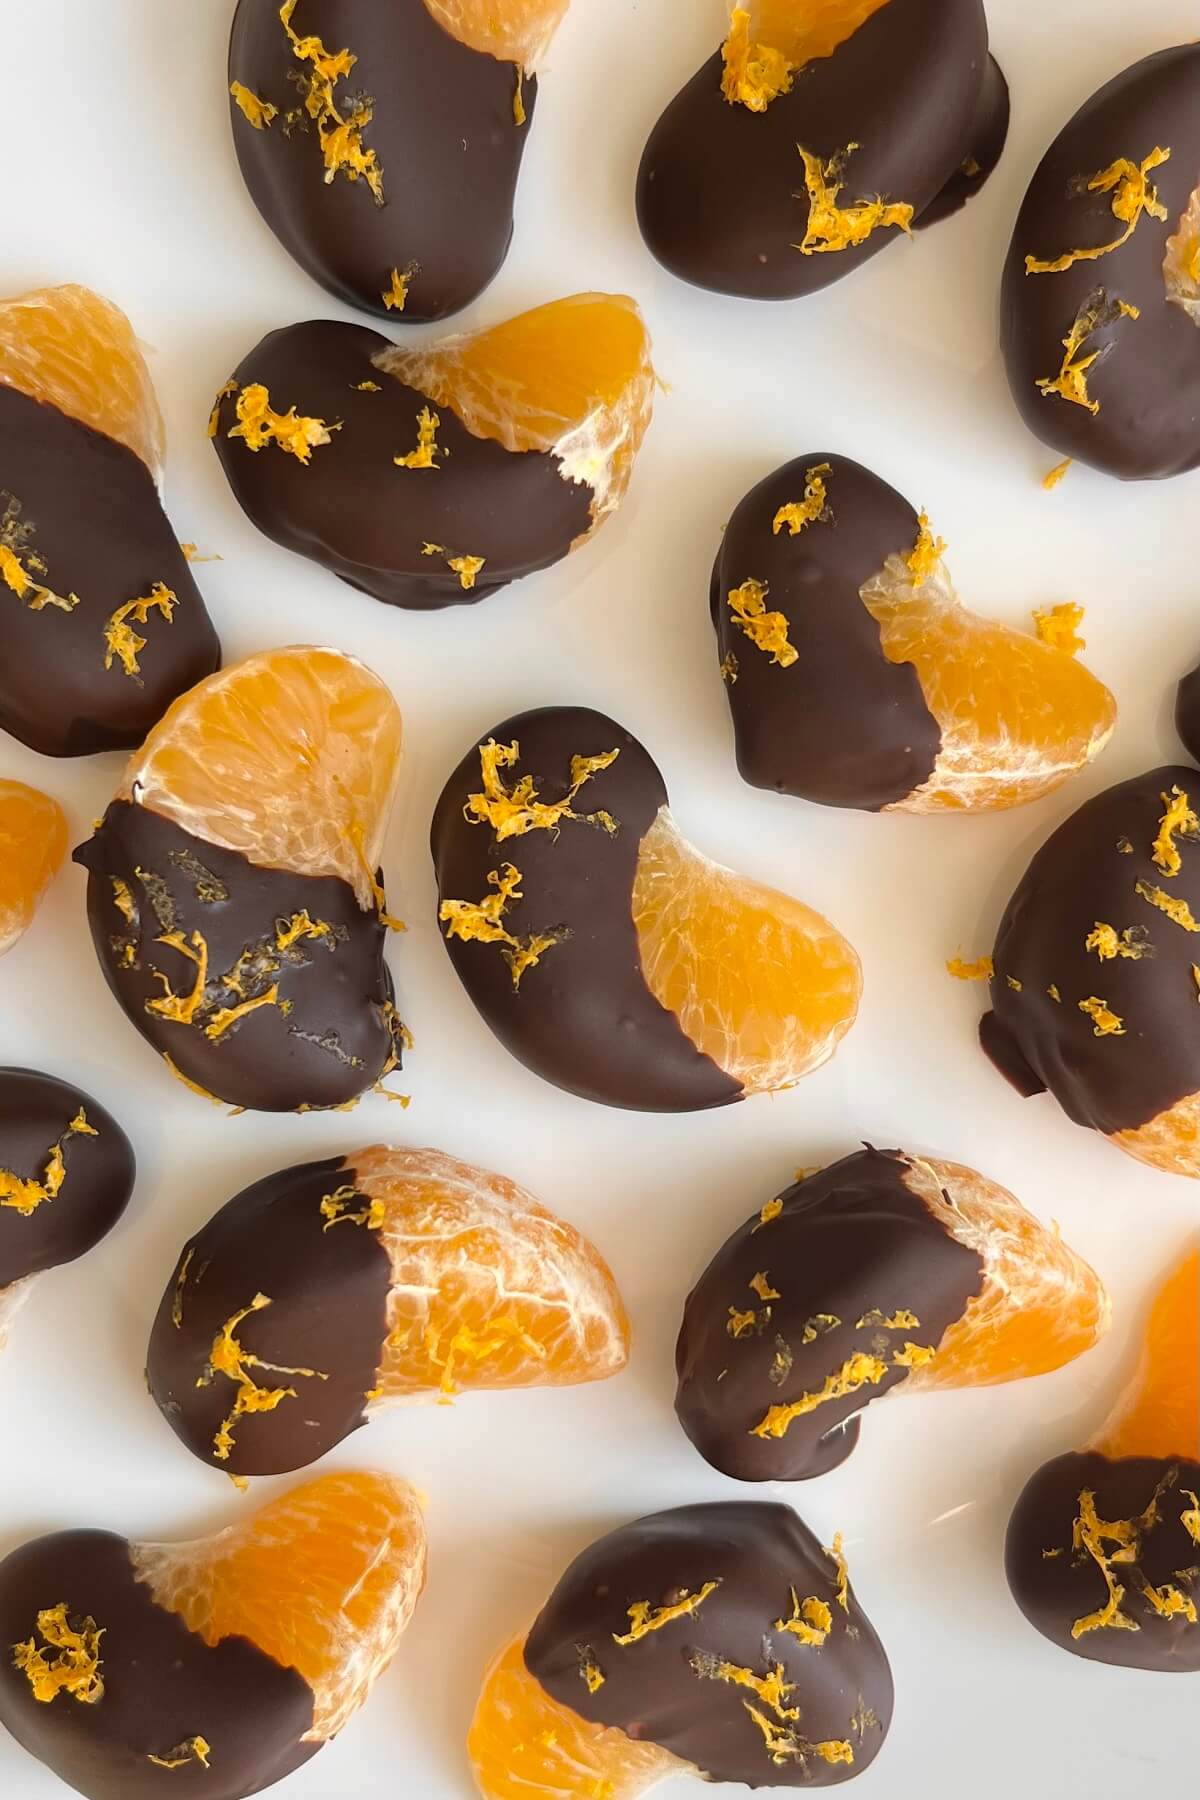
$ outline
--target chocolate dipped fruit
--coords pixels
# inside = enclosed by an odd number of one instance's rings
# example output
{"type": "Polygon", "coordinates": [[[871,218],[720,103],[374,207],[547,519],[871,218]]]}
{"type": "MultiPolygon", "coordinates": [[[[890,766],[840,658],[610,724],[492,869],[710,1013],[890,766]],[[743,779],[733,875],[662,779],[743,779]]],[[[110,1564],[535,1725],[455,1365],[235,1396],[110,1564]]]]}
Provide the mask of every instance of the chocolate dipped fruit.
{"type": "Polygon", "coordinates": [[[1194,1178],[1200,1176],[1200,860],[1200,773],[1177,764],[1152,770],[1094,796],[1065,821],[1036,854],[1001,918],[991,962],[990,1007],[979,1028],[983,1048],[999,1070],[1024,1097],[1050,1092],[1073,1122],[1099,1131],[1124,1151],[1150,1166],[1194,1178]]]}
{"type": "Polygon", "coordinates": [[[688,1298],[677,1344],[677,1414],[688,1437],[711,1465],[741,1480],[804,1480],[824,1473],[846,1460],[858,1442],[863,1407],[895,1388],[905,1392],[995,1385],[1055,1370],[1090,1349],[1110,1324],[1109,1297],[1092,1269],[1001,1186],[961,1165],[868,1148],[800,1180],[769,1201],[725,1242],[688,1298]]]}
{"type": "Polygon", "coordinates": [[[29,927],[52,880],[61,868],[67,849],[67,822],[61,807],[51,796],[19,782],[0,778],[0,957],[12,949],[29,927]]]}
{"type": "Polygon", "coordinates": [[[555,706],[505,720],[470,749],[441,792],[430,836],[447,950],[469,996],[504,1047],[537,1074],[580,1097],[630,1109],[669,1112],[699,1110],[790,1087],[831,1057],[856,1016],[861,989],[859,957],[830,923],[801,902],[713,863],[683,839],[668,808],[666,786],[650,755],[624,727],[590,709],[555,706]]]}
{"type": "Polygon", "coordinates": [[[7,1325],[30,1294],[35,1276],[70,1262],[92,1249],[119,1221],[132,1195],[136,1167],[133,1149],[124,1131],[100,1103],[74,1086],[40,1072],[12,1067],[0,1069],[0,1348],[5,1340],[7,1325]]]}
{"type": "Polygon", "coordinates": [[[1111,80],[1082,107],[1051,146],[1033,178],[1018,218],[1004,273],[1002,301],[1002,346],[1012,395],[1025,424],[1055,451],[1126,480],[1170,477],[1200,465],[1200,44],[1192,42],[1150,56],[1111,80]]]}
{"type": "Polygon", "coordinates": [[[1035,614],[1038,636],[972,614],[960,602],[929,520],[875,474],[846,458],[816,452],[784,465],[746,494],[727,525],[713,571],[710,604],[741,774],[753,786],[826,804],[876,811],[973,812],[1014,807],[1048,794],[1101,753],[1115,728],[1117,706],[1109,690],[1075,659],[1080,608],[1065,606],[1035,614]]]}
{"type": "Polygon", "coordinates": [[[776,1504],[730,1502],[684,1507],[643,1518],[597,1541],[568,1567],[527,1636],[503,1648],[486,1675],[467,1745],[483,1800],[539,1800],[546,1795],[603,1795],[608,1800],[633,1800],[661,1780],[684,1773],[752,1787],[817,1787],[841,1784],[867,1769],[882,1747],[893,1715],[893,1682],[885,1651],[849,1583],[840,1537],[826,1551],[790,1508],[776,1504]]]}
{"type": "Polygon", "coordinates": [[[402,719],[385,684],[357,660],[328,648],[294,647],[261,653],[217,674],[177,701],[129,763],[115,799],[75,858],[88,872],[88,917],[100,965],[121,1009],[176,1076],[211,1099],[265,1112],[348,1107],[399,1065],[404,1037],[383,952],[390,918],[378,865],[399,771],[402,719]]]}
{"type": "Polygon", "coordinates": [[[221,646],[160,498],[166,439],[151,379],[128,318],[110,302],[80,286],[61,286],[0,303],[0,605],[4,610],[4,656],[0,663],[0,727],[45,756],[74,756],[137,745],[175,697],[219,666],[221,646]]]}
{"type": "Polygon", "coordinates": [[[750,0],[745,7],[734,2],[726,41],[666,108],[645,146],[637,181],[637,218],[649,250],[673,275],[700,287],[752,299],[791,300],[826,287],[914,229],[955,212],[985,181],[1002,154],[1009,121],[1008,85],[989,51],[983,0],[750,0]]]}
{"type": "Polygon", "coordinates": [[[146,1365],[151,1394],[174,1431],[195,1455],[238,1478],[303,1468],[383,1409],[402,1402],[441,1401],[478,1389],[568,1385],[607,1378],[625,1367],[630,1325],[610,1270],[592,1244],[512,1182],[437,1152],[375,1146],[348,1156],[289,1168],[256,1183],[231,1200],[182,1250],[154,1323],[146,1365]]]}
{"type": "Polygon", "coordinates": [[[1006,1571],[1011,1592],[1022,1613],[1039,1632],[1061,1648],[1092,1661],[1161,1672],[1200,1672],[1200,1253],[1193,1249],[1181,1259],[1158,1295],[1151,1313],[1138,1374],[1097,1439],[1088,1448],[1049,1460],[1029,1481],[1014,1509],[1007,1534],[1006,1571]]]}
{"type": "Polygon", "coordinates": [[[426,1546],[422,1514],[413,1490],[402,1480],[368,1471],[330,1474],[290,1491],[247,1520],[208,1538],[186,1543],[138,1544],[102,1530],[67,1530],[26,1543],[0,1564],[0,1721],[25,1749],[88,1800],[148,1800],[178,1790],[210,1800],[242,1800],[273,1785],[311,1758],[353,1718],[394,1656],[425,1584],[426,1546]]]}
{"type": "Polygon", "coordinates": [[[561,0],[371,0],[239,0],[232,27],[229,61],[230,114],[240,170],[259,213],[287,251],[321,286],[351,305],[413,323],[441,318],[470,304],[494,278],[509,251],[517,180],[537,98],[536,68],[568,4],[561,0]]]}
{"type": "Polygon", "coordinates": [[[586,541],[623,499],[652,410],[655,379],[648,336],[636,303],[623,296],[580,294],[535,309],[488,330],[407,351],[361,326],[320,320],[275,331],[252,351],[217,398],[209,430],[238,504],[267,536],[386,603],[420,611],[476,602],[512,581],[555,563],[586,541]]]}

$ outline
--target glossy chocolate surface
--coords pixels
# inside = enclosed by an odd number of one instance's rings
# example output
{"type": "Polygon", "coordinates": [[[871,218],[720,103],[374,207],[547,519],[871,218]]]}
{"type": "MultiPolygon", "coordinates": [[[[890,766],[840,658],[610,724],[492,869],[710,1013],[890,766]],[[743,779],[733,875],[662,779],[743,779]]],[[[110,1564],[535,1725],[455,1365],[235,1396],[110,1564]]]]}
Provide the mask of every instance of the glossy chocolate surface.
{"type": "Polygon", "coordinates": [[[1177,732],[1189,755],[1200,763],[1200,665],[1182,679],[1177,690],[1175,713],[1175,721],[1177,732]]]}
{"type": "Polygon", "coordinates": [[[120,1219],[132,1194],[136,1167],[133,1149],[125,1133],[105,1108],[77,1087],[37,1071],[10,1067],[0,1069],[0,1288],[76,1259],[95,1246],[120,1219]],[[4,1175],[39,1187],[42,1196],[29,1192],[23,1205],[16,1196],[2,1192],[4,1175]],[[60,1155],[63,1172],[59,1182],[56,1167],[60,1155]],[[81,1118],[88,1129],[72,1127],[81,1118]]]}

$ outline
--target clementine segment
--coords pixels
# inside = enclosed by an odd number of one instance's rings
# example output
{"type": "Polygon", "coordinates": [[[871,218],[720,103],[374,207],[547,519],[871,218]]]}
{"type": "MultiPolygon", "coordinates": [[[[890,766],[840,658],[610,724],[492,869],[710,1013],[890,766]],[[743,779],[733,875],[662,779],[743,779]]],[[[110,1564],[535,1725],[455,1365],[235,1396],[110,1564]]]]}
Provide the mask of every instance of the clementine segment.
{"type": "Polygon", "coordinates": [[[1178,1262],[1153,1303],[1137,1372],[1093,1447],[1109,1458],[1137,1457],[1200,1461],[1200,1251],[1192,1249],[1178,1262]]]}
{"type": "Polygon", "coordinates": [[[426,9],[449,34],[470,48],[519,65],[527,74],[535,71],[568,8],[570,0],[425,0],[426,9]]]}
{"type": "Polygon", "coordinates": [[[63,862],[67,846],[67,824],[62,809],[52,797],[18,782],[0,780],[0,955],[11,949],[29,926],[45,892],[63,862]]]}
{"type": "Polygon", "coordinates": [[[735,0],[731,8],[730,30],[723,49],[725,66],[724,89],[727,99],[740,101],[754,111],[762,111],[772,98],[791,89],[791,76],[810,61],[830,56],[889,0],[808,0],[802,5],[795,0],[750,0],[743,6],[735,0]]]}
{"type": "Polygon", "coordinates": [[[1200,1092],[1186,1097],[1142,1126],[1113,1133],[1111,1141],[1136,1159],[1151,1167],[1194,1178],[1200,1170],[1200,1092]]]}

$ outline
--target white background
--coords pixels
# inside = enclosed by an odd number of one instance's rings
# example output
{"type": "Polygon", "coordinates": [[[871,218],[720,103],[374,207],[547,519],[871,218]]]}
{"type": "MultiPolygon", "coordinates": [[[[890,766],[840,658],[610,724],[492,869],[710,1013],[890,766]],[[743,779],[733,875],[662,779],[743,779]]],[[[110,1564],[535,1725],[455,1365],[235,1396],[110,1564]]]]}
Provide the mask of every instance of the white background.
{"type": "MultiPolygon", "coordinates": [[[[998,280],[1016,207],[1038,157],[1077,105],[1115,71],[1198,30],[1194,0],[990,0],[995,47],[1014,85],[1014,126],[1002,168],[970,210],[811,300],[775,307],[703,295],[662,274],[639,241],[632,212],[635,165],[657,113],[721,38],[719,0],[577,0],[550,55],[522,178],[515,241],[501,277],[459,323],[474,327],[578,287],[629,291],[644,305],[670,395],[662,399],[625,508],[579,556],[475,606],[424,617],[383,607],[259,538],[233,502],[204,433],[213,391],[267,329],[340,310],[288,261],[249,204],[231,150],[223,68],[232,0],[5,0],[3,291],[83,281],[124,306],[147,345],[171,437],[166,500],[179,535],[225,558],[196,570],[231,660],[278,642],[325,641],[362,656],[391,683],[407,718],[406,770],[386,857],[390,900],[412,927],[389,951],[416,1046],[406,1076],[410,1113],[372,1097],[352,1116],[225,1118],[172,1082],[108,997],[85,930],[82,872],[68,866],[27,938],[0,966],[0,1061],[40,1066],[92,1090],[131,1130],[141,1171],[127,1218],[96,1253],[42,1280],[0,1364],[0,1555],[32,1534],[87,1523],[150,1539],[209,1532],[286,1484],[265,1482],[246,1500],[176,1443],[140,1379],[149,1324],[181,1242],[234,1192],[270,1170],[387,1138],[435,1146],[508,1173],[589,1232],[613,1262],[636,1324],[633,1366],[614,1383],[557,1394],[488,1395],[379,1421],[326,1460],[402,1471],[428,1495],[431,1584],[397,1660],[362,1716],[285,1789],[294,1799],[465,1800],[474,1793],[462,1746],[485,1659],[536,1610],[567,1560],[603,1529],[654,1508],[745,1493],[699,1461],[671,1414],[673,1341],[687,1287],[727,1233],[803,1165],[834,1159],[865,1139],[973,1163],[1062,1228],[1112,1285],[1118,1317],[1109,1343],[1059,1375],[1014,1387],[872,1407],[856,1455],[834,1476],[784,1492],[823,1538],[844,1531],[857,1590],[889,1649],[897,1677],[896,1725],[855,1800],[999,1800],[1185,1791],[1200,1758],[1200,1685],[1073,1660],[1024,1625],[1002,1580],[1002,1537],[1013,1499],[1036,1465],[1092,1432],[1123,1375],[1148,1289],[1200,1220],[1196,1187],[1139,1167],[1041,1101],[1019,1102],[976,1048],[981,991],[946,978],[946,957],[981,953],[1032,850],[1087,794],[1178,752],[1169,720],[1174,681],[1200,650],[1195,523],[1200,476],[1138,489],[1078,469],[1051,495],[1038,482],[1054,458],[1024,432],[1009,400],[995,344],[998,280]],[[860,1021],[833,1063],[789,1095],[673,1120],[614,1113],[558,1093],[509,1060],[476,1016],[439,945],[426,828],[443,778],[476,736],[518,709],[556,701],[595,705],[620,717],[660,761],[682,829],[708,853],[801,896],[832,917],[862,953],[867,985],[860,1021]],[[967,604],[1021,625],[1036,605],[1086,603],[1087,661],[1118,693],[1121,726],[1099,765],[1046,803],[996,818],[923,820],[826,812],[740,784],[707,615],[708,576],[721,525],[746,488],[784,459],[821,450],[860,458],[930,511],[967,604]]],[[[119,758],[53,764],[1,739],[0,770],[58,794],[78,843],[115,788],[119,758]]],[[[54,1779],[0,1735],[0,1794],[54,1800],[54,1779]]]]}

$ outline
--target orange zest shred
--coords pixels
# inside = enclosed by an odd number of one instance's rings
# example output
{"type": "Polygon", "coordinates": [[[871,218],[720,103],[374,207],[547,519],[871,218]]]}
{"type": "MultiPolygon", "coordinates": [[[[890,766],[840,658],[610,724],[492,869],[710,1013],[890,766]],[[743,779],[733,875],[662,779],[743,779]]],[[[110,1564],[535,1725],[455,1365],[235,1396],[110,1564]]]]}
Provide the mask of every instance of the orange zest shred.
{"type": "Polygon", "coordinates": [[[1119,933],[1109,924],[1097,921],[1085,941],[1085,950],[1095,952],[1101,961],[1118,959],[1139,960],[1153,955],[1153,949],[1142,927],[1129,927],[1119,933]]]}
{"type": "Polygon", "coordinates": [[[750,36],[750,11],[736,6],[732,13],[729,33],[722,47],[723,71],[721,89],[728,104],[741,104],[754,113],[762,113],[774,99],[792,90],[793,67],[782,52],[764,43],[752,42],[750,36]]]}
{"type": "Polygon", "coordinates": [[[156,582],[149,594],[129,601],[115,609],[105,625],[104,634],[106,649],[104,666],[107,671],[112,668],[115,660],[119,660],[126,676],[136,679],[140,674],[139,655],[148,642],[133,627],[146,624],[152,611],[157,611],[168,624],[173,623],[174,608],[178,603],[178,596],[161,582],[156,582]]]}
{"type": "Polygon", "coordinates": [[[783,1767],[791,1758],[803,1763],[813,1754],[829,1764],[853,1764],[855,1760],[852,1745],[846,1740],[828,1740],[816,1742],[804,1738],[786,1726],[775,1723],[749,1702],[744,1702],[747,1711],[763,1734],[766,1751],[774,1766],[783,1767]]]}
{"type": "Polygon", "coordinates": [[[875,1328],[886,1330],[910,1330],[919,1329],[921,1323],[919,1317],[909,1309],[899,1309],[886,1316],[879,1307],[869,1310],[860,1317],[856,1323],[856,1330],[875,1328]]]}
{"type": "Polygon", "coordinates": [[[749,1434],[757,1437],[782,1439],[795,1419],[810,1414],[828,1402],[850,1396],[866,1387],[878,1385],[892,1368],[913,1368],[922,1366],[934,1357],[935,1347],[906,1343],[903,1348],[892,1353],[890,1364],[882,1357],[860,1351],[855,1352],[827,1378],[819,1391],[804,1394],[795,1402],[772,1406],[749,1434]]]}
{"type": "Polygon", "coordinates": [[[562,933],[535,934],[523,939],[513,936],[502,923],[508,903],[524,898],[520,889],[521,873],[513,864],[507,862],[501,870],[490,870],[487,882],[495,891],[476,902],[453,900],[442,901],[438,917],[447,927],[446,938],[467,942],[498,943],[511,971],[514,988],[518,988],[526,971],[537,965],[544,954],[562,940],[562,933]]]}
{"type": "Polygon", "coordinates": [[[459,576],[460,584],[464,591],[471,591],[475,586],[476,578],[486,565],[486,558],[473,555],[451,554],[444,545],[427,542],[422,545],[422,556],[443,555],[450,570],[459,576]]]}
{"type": "Polygon", "coordinates": [[[377,1231],[381,1229],[385,1221],[386,1209],[382,1199],[368,1200],[351,1185],[344,1184],[322,1199],[320,1206],[321,1215],[326,1221],[323,1229],[326,1233],[339,1223],[347,1222],[363,1225],[368,1229],[377,1231]],[[349,1210],[354,1202],[361,1199],[365,1202],[356,1212],[349,1210]]]}
{"type": "Polygon", "coordinates": [[[210,1761],[213,1746],[202,1736],[196,1735],[176,1746],[164,1756],[149,1755],[147,1760],[155,1766],[170,1770],[182,1768],[194,1762],[207,1769],[211,1766],[210,1761]]]}
{"type": "Polygon", "coordinates": [[[1170,160],[1171,150],[1157,147],[1139,165],[1121,157],[1082,184],[1082,191],[1090,193],[1112,193],[1111,209],[1114,217],[1125,226],[1124,232],[1110,243],[1098,247],[1071,250],[1052,260],[1040,260],[1031,255],[1026,257],[1026,274],[1058,273],[1066,271],[1080,261],[1097,260],[1121,248],[1132,236],[1144,214],[1165,222],[1168,218],[1167,208],[1161,203],[1156,187],[1148,180],[1150,173],[1170,160]]]}
{"type": "Polygon", "coordinates": [[[771,1284],[765,1271],[756,1273],[747,1285],[763,1302],[769,1302],[781,1299],[781,1295],[771,1284]]]}
{"type": "Polygon", "coordinates": [[[247,385],[238,394],[236,409],[238,423],[229,429],[228,438],[241,438],[249,450],[256,453],[270,443],[275,443],[287,454],[294,456],[303,466],[310,463],[313,449],[331,443],[331,432],[341,429],[340,423],[329,426],[321,419],[298,415],[294,405],[283,415],[271,408],[269,391],[264,385],[255,383],[247,385]]]}
{"type": "Polygon", "coordinates": [[[832,1611],[828,1603],[815,1596],[800,1600],[794,1587],[791,1591],[792,1612],[789,1618],[775,1620],[774,1629],[794,1636],[804,1645],[817,1648],[823,1646],[832,1631],[833,1623],[832,1611]]]}
{"type": "Polygon", "coordinates": [[[1034,610],[1033,615],[1039,641],[1075,657],[1086,646],[1086,641],[1077,635],[1077,629],[1084,619],[1084,608],[1076,603],[1065,602],[1048,609],[1034,610]]]}
{"type": "Polygon", "coordinates": [[[783,1201],[781,1197],[776,1197],[766,1202],[760,1211],[759,1222],[752,1230],[756,1231],[776,1220],[783,1212],[783,1201]]]}
{"type": "Polygon", "coordinates": [[[1140,878],[1135,885],[1135,892],[1179,927],[1191,933],[1200,933],[1200,922],[1196,921],[1187,902],[1140,878]]]}
{"type": "Polygon", "coordinates": [[[766,610],[767,585],[753,578],[749,578],[727,594],[727,600],[734,622],[756,647],[770,656],[772,663],[784,668],[790,667],[799,660],[799,653],[788,639],[788,620],[782,612],[766,610]]]}
{"type": "Polygon", "coordinates": [[[613,1642],[623,1648],[639,1642],[643,1638],[682,1618],[692,1616],[720,1585],[720,1580],[709,1580],[697,1592],[681,1591],[679,1601],[655,1608],[647,1601],[636,1601],[626,1610],[631,1628],[623,1635],[613,1634],[613,1642]]]}
{"type": "Polygon", "coordinates": [[[1159,824],[1159,829],[1152,851],[1152,860],[1167,878],[1177,876],[1182,868],[1182,858],[1175,841],[1176,835],[1193,842],[1200,838],[1200,820],[1190,803],[1188,795],[1177,786],[1173,786],[1170,795],[1165,794],[1161,796],[1165,810],[1159,824]]]}
{"type": "Polygon", "coordinates": [[[374,116],[373,103],[362,96],[350,99],[348,113],[340,112],[335,89],[350,73],[359,59],[347,48],[331,54],[317,35],[300,36],[291,24],[299,0],[283,0],[278,14],[298,62],[310,65],[307,75],[308,86],[303,101],[303,111],[316,127],[325,166],[325,183],[330,186],[340,172],[352,183],[364,178],[378,206],[385,204],[383,172],[374,149],[365,149],[361,135],[374,116]]]}
{"type": "Polygon", "coordinates": [[[105,1687],[101,1669],[100,1641],[105,1633],[91,1616],[73,1621],[65,1602],[37,1613],[36,1636],[12,1647],[13,1665],[26,1676],[36,1702],[51,1705],[64,1692],[82,1705],[94,1705],[103,1698],[105,1687]],[[55,1650],[59,1654],[50,1660],[46,1650],[55,1650]]]}
{"type": "Polygon", "coordinates": [[[146,1002],[146,1011],[175,1023],[192,1024],[204,998],[208,971],[208,946],[203,934],[194,929],[189,942],[180,931],[169,932],[157,937],[156,942],[175,950],[195,965],[196,975],[191,992],[186,995],[176,995],[168,978],[159,970],[153,972],[164,988],[164,995],[146,1002]]]}
{"type": "Polygon", "coordinates": [[[1056,488],[1065,478],[1073,464],[1074,458],[1066,458],[1047,472],[1042,481],[1042,486],[1045,491],[1049,492],[1056,488]]]}
{"type": "Polygon", "coordinates": [[[477,1364],[516,1344],[538,1362],[545,1363],[549,1355],[547,1348],[529,1333],[511,1312],[489,1317],[483,1330],[477,1331],[465,1323],[457,1326],[444,1357],[441,1353],[441,1332],[432,1324],[426,1331],[426,1348],[430,1363],[442,1369],[439,1404],[452,1404],[452,1396],[459,1391],[456,1381],[456,1364],[461,1358],[477,1364]]]}
{"type": "Polygon", "coordinates": [[[984,956],[971,962],[957,957],[947,961],[945,965],[947,973],[955,979],[966,982],[990,980],[994,974],[994,965],[992,957],[984,956]]]}
{"type": "Polygon", "coordinates": [[[516,68],[513,101],[513,113],[514,123],[519,127],[527,123],[527,115],[523,96],[525,73],[524,67],[518,64],[516,68]]]}
{"type": "MultiPolygon", "coordinates": [[[[389,287],[381,295],[385,308],[389,311],[405,312],[411,282],[417,271],[416,264],[411,264],[403,272],[394,266],[390,272],[389,287]]],[[[374,384],[363,384],[367,390],[379,391],[374,384]]]]}
{"type": "Polygon", "coordinates": [[[217,1430],[213,1440],[213,1456],[216,1461],[227,1462],[235,1444],[235,1428],[241,1418],[274,1411],[288,1398],[298,1398],[295,1387],[265,1387],[259,1384],[251,1371],[255,1369],[284,1376],[326,1381],[329,1375],[315,1370],[282,1366],[267,1362],[246,1351],[237,1338],[238,1331],[244,1319],[272,1305],[271,1298],[258,1292],[250,1304],[229,1318],[214,1340],[206,1369],[195,1385],[199,1388],[208,1387],[218,1374],[237,1384],[237,1393],[233,1407],[217,1430]]]}
{"type": "Polygon", "coordinates": [[[1108,1006],[1105,1000],[1093,996],[1078,1002],[1078,1009],[1093,1021],[1093,1035],[1099,1037],[1125,1035],[1125,1027],[1123,1021],[1108,1006]]]}
{"type": "Polygon", "coordinates": [[[840,251],[860,246],[878,229],[897,228],[910,235],[914,210],[911,204],[861,199],[846,207],[837,204],[844,185],[846,164],[853,152],[862,146],[852,141],[846,149],[824,162],[802,146],[797,146],[804,165],[809,212],[805,238],[792,247],[807,255],[840,251]]]}
{"type": "Polygon", "coordinates": [[[88,1123],[84,1108],[80,1108],[60,1139],[48,1150],[46,1164],[40,1179],[21,1177],[0,1167],[0,1209],[14,1209],[20,1216],[28,1218],[42,1205],[56,1199],[66,1179],[67,1171],[63,1155],[63,1145],[69,1137],[77,1135],[100,1136],[99,1132],[88,1123]]]}
{"type": "Polygon", "coordinates": [[[1071,1630],[1075,1640],[1096,1630],[1110,1629],[1140,1631],[1139,1623],[1121,1608],[1127,1591],[1114,1572],[1114,1563],[1135,1569],[1141,1561],[1143,1540],[1160,1522],[1162,1497],[1177,1477],[1178,1470],[1172,1470],[1161,1480],[1145,1511],[1136,1519],[1105,1521],[1097,1514],[1094,1490],[1080,1492],[1078,1503],[1079,1510],[1073,1526],[1072,1548],[1091,1557],[1102,1573],[1108,1590],[1108,1596],[1104,1606],[1076,1620],[1071,1630]]]}
{"type": "Polygon", "coordinates": [[[244,117],[255,130],[267,129],[278,114],[278,108],[255,93],[239,81],[234,81],[231,85],[229,91],[244,117]]]}
{"type": "Polygon", "coordinates": [[[1035,386],[1047,397],[1056,397],[1085,408],[1095,416],[1101,411],[1101,403],[1090,394],[1089,385],[1090,372],[1112,347],[1111,343],[1083,354],[1093,336],[1100,330],[1109,328],[1125,318],[1135,321],[1140,318],[1140,309],[1124,300],[1110,300],[1103,288],[1097,288],[1082,304],[1066,337],[1062,340],[1064,355],[1058,375],[1039,379],[1035,386]]]}
{"type": "Polygon", "coordinates": [[[800,502],[788,502],[777,510],[772,525],[773,535],[778,535],[786,526],[792,536],[796,536],[810,523],[827,521],[833,517],[829,507],[825,477],[832,474],[831,464],[825,462],[806,471],[804,496],[800,502]]]}
{"type": "Polygon", "coordinates": [[[564,821],[573,820],[596,825],[613,835],[618,829],[617,822],[607,810],[585,815],[574,811],[574,803],[584,785],[597,774],[613,765],[620,753],[618,748],[590,756],[571,757],[569,790],[560,802],[541,801],[533,776],[526,774],[511,789],[505,786],[502,769],[515,766],[520,760],[519,742],[503,745],[491,739],[479,746],[482,791],[469,796],[463,811],[468,824],[487,823],[498,843],[540,828],[556,832],[564,821]]]}
{"type": "Polygon", "coordinates": [[[785,1708],[784,1702],[795,1692],[795,1684],[786,1681],[782,1663],[777,1663],[764,1678],[751,1670],[707,1652],[696,1652],[691,1659],[691,1668],[701,1679],[716,1680],[749,1689],[782,1720],[789,1721],[799,1720],[799,1708],[785,1708]]]}
{"type": "Polygon", "coordinates": [[[441,422],[438,414],[423,406],[417,417],[417,439],[416,448],[405,455],[392,458],[396,467],[411,470],[438,470],[440,466],[435,459],[439,449],[436,439],[436,434],[441,422]]]}
{"type": "Polygon", "coordinates": [[[184,1296],[188,1274],[195,1255],[195,1247],[191,1246],[187,1251],[182,1260],[175,1280],[172,1305],[172,1323],[176,1329],[182,1329],[184,1313],[184,1296]]]}
{"type": "Polygon", "coordinates": [[[739,664],[736,654],[731,651],[726,654],[719,666],[719,672],[723,680],[730,686],[736,684],[739,672],[739,664]]]}
{"type": "MultiPolygon", "coordinates": [[[[33,580],[21,559],[10,546],[0,543],[0,580],[32,611],[40,611],[49,606],[70,613],[80,604],[79,597],[73,593],[63,597],[33,580]]],[[[26,553],[31,566],[36,566],[41,560],[26,553]]]]}
{"type": "Polygon", "coordinates": [[[944,540],[934,535],[927,513],[923,509],[918,518],[918,534],[913,547],[904,560],[914,586],[923,586],[933,575],[941,562],[947,547],[944,540]]]}

